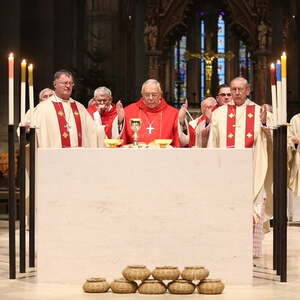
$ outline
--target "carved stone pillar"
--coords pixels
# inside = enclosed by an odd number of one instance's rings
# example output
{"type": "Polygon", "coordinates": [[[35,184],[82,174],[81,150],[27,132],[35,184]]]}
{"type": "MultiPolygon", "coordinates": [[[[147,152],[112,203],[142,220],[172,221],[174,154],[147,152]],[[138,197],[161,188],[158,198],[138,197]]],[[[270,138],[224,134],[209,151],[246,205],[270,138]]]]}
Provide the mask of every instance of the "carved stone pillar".
{"type": "Polygon", "coordinates": [[[153,78],[159,80],[159,63],[160,57],[162,53],[161,51],[157,51],[153,50],[151,51],[147,51],[146,54],[148,57],[149,61],[148,65],[149,67],[148,72],[148,76],[149,78],[153,78]]]}
{"type": "Polygon", "coordinates": [[[255,77],[254,75],[255,81],[254,83],[255,87],[255,93],[254,98],[253,100],[259,105],[267,103],[271,104],[271,99],[268,99],[268,95],[270,94],[270,84],[268,68],[268,56],[266,53],[262,52],[257,52],[256,56],[254,68],[255,77]]]}

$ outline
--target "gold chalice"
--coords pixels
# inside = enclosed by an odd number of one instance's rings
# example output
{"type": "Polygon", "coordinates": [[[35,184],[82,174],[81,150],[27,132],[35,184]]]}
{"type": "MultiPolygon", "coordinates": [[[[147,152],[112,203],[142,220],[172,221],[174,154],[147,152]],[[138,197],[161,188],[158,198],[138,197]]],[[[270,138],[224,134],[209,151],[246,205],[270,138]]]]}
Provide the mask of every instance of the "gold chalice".
{"type": "Polygon", "coordinates": [[[142,122],[140,118],[133,118],[131,119],[130,120],[130,126],[134,133],[133,134],[133,145],[134,147],[138,147],[138,132],[141,127],[141,122],[142,122]]]}

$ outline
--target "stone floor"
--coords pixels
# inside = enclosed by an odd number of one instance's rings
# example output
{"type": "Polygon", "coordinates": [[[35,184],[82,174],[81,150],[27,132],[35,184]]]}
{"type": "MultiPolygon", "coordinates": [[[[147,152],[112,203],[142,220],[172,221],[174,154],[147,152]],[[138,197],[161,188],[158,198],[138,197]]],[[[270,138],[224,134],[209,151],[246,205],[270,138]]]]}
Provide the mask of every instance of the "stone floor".
{"type": "MultiPolygon", "coordinates": [[[[100,299],[104,300],[109,299],[119,299],[124,300],[145,298],[149,299],[153,297],[157,300],[164,299],[173,299],[177,298],[191,300],[198,298],[212,300],[216,299],[223,300],[266,300],[270,299],[287,300],[296,300],[300,299],[299,293],[300,283],[300,227],[294,226],[288,227],[288,283],[281,283],[272,270],[272,233],[267,234],[264,241],[264,257],[254,260],[255,266],[253,276],[253,284],[248,286],[236,286],[226,285],[223,295],[200,295],[196,293],[192,295],[181,296],[166,294],[158,296],[146,296],[140,294],[120,295],[111,293],[101,294],[87,294],[83,292],[81,286],[76,285],[42,284],[37,282],[35,276],[35,271],[31,270],[25,275],[18,275],[16,280],[8,280],[8,225],[7,221],[0,221],[0,300],[22,300],[27,299],[33,300],[37,299],[42,300],[60,300],[64,299],[77,300],[85,299],[87,300],[100,299]]],[[[58,273],[63,266],[57,266],[58,273]]]]}

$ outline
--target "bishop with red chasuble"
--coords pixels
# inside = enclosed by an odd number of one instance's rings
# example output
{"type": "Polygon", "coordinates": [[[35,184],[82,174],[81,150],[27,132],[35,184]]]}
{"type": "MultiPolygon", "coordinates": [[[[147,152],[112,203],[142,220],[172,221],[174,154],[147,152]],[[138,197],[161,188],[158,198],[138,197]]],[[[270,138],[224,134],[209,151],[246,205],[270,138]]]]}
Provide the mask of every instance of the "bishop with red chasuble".
{"type": "Polygon", "coordinates": [[[135,118],[141,119],[141,127],[138,132],[138,142],[150,143],[157,139],[172,139],[171,146],[176,147],[186,146],[186,135],[183,131],[183,126],[179,123],[185,123],[183,109],[179,110],[167,104],[167,103],[162,97],[162,93],[159,82],[153,79],[149,79],[142,85],[142,98],[136,102],[127,106],[124,110],[124,122],[121,137],[124,141],[124,144],[131,144],[133,141],[133,131],[130,126],[130,119],[135,118]],[[181,122],[178,121],[183,118],[181,122]]]}

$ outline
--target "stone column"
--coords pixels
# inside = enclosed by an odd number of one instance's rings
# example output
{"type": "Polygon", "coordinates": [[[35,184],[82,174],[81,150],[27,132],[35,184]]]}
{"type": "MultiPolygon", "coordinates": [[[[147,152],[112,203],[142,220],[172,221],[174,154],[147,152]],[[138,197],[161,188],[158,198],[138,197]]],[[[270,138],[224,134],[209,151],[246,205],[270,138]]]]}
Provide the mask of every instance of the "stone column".
{"type": "Polygon", "coordinates": [[[270,93],[270,82],[269,78],[268,57],[268,52],[258,51],[255,54],[255,61],[256,61],[254,66],[255,80],[255,98],[253,99],[257,104],[261,105],[266,103],[271,104],[270,93]]]}

